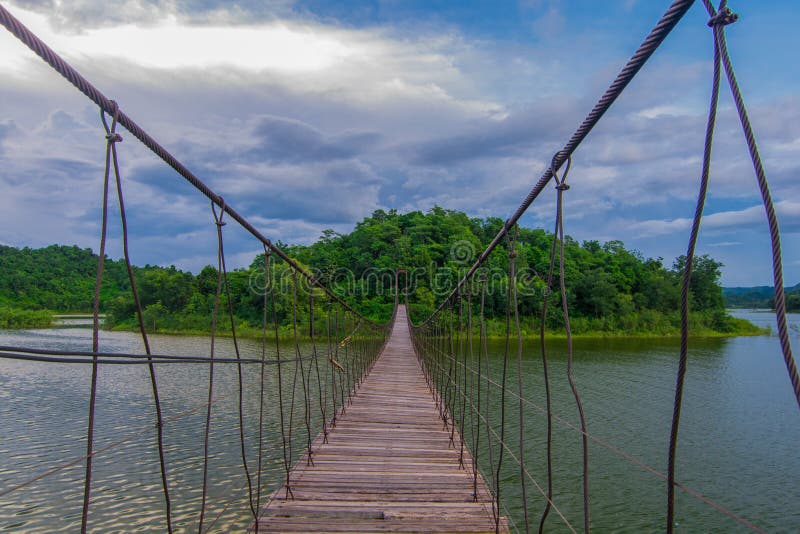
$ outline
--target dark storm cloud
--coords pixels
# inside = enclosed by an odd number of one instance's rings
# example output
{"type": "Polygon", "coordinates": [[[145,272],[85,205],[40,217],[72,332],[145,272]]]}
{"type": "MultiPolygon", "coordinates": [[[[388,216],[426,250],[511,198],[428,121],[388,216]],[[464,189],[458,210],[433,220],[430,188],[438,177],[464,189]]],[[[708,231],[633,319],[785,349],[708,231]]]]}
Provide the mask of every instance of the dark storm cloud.
{"type": "Polygon", "coordinates": [[[444,166],[481,158],[540,155],[542,142],[557,140],[565,134],[568,123],[563,117],[575,114],[576,103],[567,97],[547,99],[533,107],[513,112],[502,120],[487,118],[472,123],[462,132],[454,135],[412,143],[402,149],[407,153],[409,161],[417,165],[440,165],[444,166]]]}
{"type": "MultiPolygon", "coordinates": [[[[217,193],[273,240],[309,242],[328,226],[343,232],[376,208],[427,209],[434,204],[480,216],[507,217],[517,206],[617,72],[623,55],[588,71],[573,68],[579,46],[564,47],[543,65],[535,50],[515,51],[441,32],[433,40],[406,33],[393,40],[390,29],[353,31],[328,25],[290,2],[145,0],[49,2],[27,0],[7,3],[39,12],[61,27],[61,34],[124,23],[140,27],[175,17],[179,26],[257,24],[264,21],[306,21],[310,30],[355,52],[327,70],[290,73],[225,65],[163,69],[100,54],[74,58],[76,66],[217,193]]],[[[685,249],[685,242],[674,246],[672,236],[681,233],[694,208],[708,101],[709,61],[680,63],[671,49],[656,55],[576,151],[567,201],[568,232],[579,239],[621,239],[651,255],[673,257],[685,249]]],[[[13,103],[0,122],[0,184],[6,185],[0,200],[0,241],[40,245],[39,237],[96,247],[104,144],[95,108],[85,105],[60,78],[36,78],[26,66],[25,76],[9,76],[0,96],[13,103]]],[[[122,132],[125,142],[119,146],[133,241],[138,262],[182,263],[193,268],[214,260],[215,234],[208,200],[122,132]]],[[[797,150],[800,145],[800,99],[791,95],[754,104],[751,115],[777,202],[799,198],[797,150]]],[[[714,152],[709,213],[730,213],[732,217],[761,217],[760,211],[746,212],[757,193],[740,129],[723,93],[714,152]]],[[[523,224],[552,226],[554,192],[549,186],[524,217],[523,224]]],[[[251,251],[254,245],[229,224],[231,253],[251,251]]],[[[782,204],[782,225],[792,233],[798,229],[797,206],[782,204]]],[[[712,224],[724,222],[719,214],[703,229],[721,231],[712,224]]]]}
{"type": "Polygon", "coordinates": [[[357,132],[328,136],[307,124],[300,121],[282,117],[264,116],[257,119],[251,132],[257,141],[257,146],[242,156],[253,161],[265,161],[290,163],[330,161],[351,158],[371,148],[381,137],[375,132],[357,132]]]}
{"type": "Polygon", "coordinates": [[[303,165],[268,169],[260,173],[249,173],[232,181],[225,177],[214,181],[220,191],[227,190],[226,197],[249,215],[278,219],[301,219],[309,222],[330,224],[351,223],[379,207],[377,199],[383,181],[368,165],[355,161],[337,161],[311,165],[303,165]]]}

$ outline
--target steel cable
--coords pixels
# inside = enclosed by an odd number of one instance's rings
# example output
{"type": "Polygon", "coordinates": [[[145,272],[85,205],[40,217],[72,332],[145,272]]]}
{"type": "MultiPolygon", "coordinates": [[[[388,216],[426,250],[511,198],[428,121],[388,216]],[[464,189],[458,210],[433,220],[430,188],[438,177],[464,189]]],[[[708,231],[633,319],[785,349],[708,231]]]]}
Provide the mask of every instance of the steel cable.
{"type": "MultiPolygon", "coordinates": [[[[552,413],[552,419],[569,429],[579,434],[585,435],[588,439],[608,450],[623,459],[666,481],[668,476],[629,453],[602,439],[588,432],[581,430],[580,426],[574,424],[555,413],[552,413]]],[[[740,516],[718,503],[704,496],[698,491],[676,480],[674,485],[696,499],[711,506],[744,526],[756,532],[766,532],[748,520],[740,516]]],[[[526,405],[530,406],[540,413],[546,416],[548,410],[527,398],[521,399],[526,405]]],[[[502,388],[502,384],[488,377],[488,366],[485,379],[488,393],[490,385],[498,389],[502,388]]],[[[451,355],[442,353],[442,358],[453,359],[451,355]]],[[[517,398],[517,392],[509,390],[511,396],[517,398]]],[[[488,415],[480,418],[488,423],[488,415]]],[[[469,372],[475,374],[478,372],[470,368],[469,372]]],[[[458,366],[461,362],[456,362],[458,366]]]]}
{"type": "Polygon", "coordinates": [[[560,169],[640,70],[693,4],[695,0],[675,0],[667,10],[592,109],[566,144],[556,155],[551,165],[545,171],[517,209],[457,284],[453,290],[424,322],[440,311],[446,302],[469,280],[539,195],[553,177],[552,171],[560,169]]]}
{"type": "MultiPolygon", "coordinates": [[[[715,38],[711,97],[706,129],[700,185],[686,254],[682,278],[680,311],[681,329],[680,353],[677,372],[674,402],[668,449],[667,504],[666,529],[668,533],[672,533],[674,528],[674,493],[677,441],[688,356],[689,314],[689,297],[694,256],[708,188],[712,147],[719,93],[720,75],[720,50],[715,38]]],[[[719,28],[714,25],[713,29],[715,36],[719,28]]]]}
{"type": "MultiPolygon", "coordinates": [[[[714,29],[715,38],[740,120],[757,180],[767,218],[771,241],[776,319],[779,339],[786,367],[797,403],[800,407],[800,377],[793,355],[787,323],[782,261],[780,230],[766,175],[746,108],[734,71],[725,39],[724,27],[727,23],[735,21],[737,17],[729,12],[726,0],[721,0],[720,12],[724,11],[722,18],[712,17],[714,29]]],[[[704,4],[710,9],[709,14],[713,15],[713,7],[708,0],[704,0],[704,4]]]]}
{"type": "Polygon", "coordinates": [[[590,529],[589,486],[587,429],[586,420],[582,400],[573,376],[573,343],[570,323],[568,302],[565,275],[565,239],[563,209],[563,193],[571,187],[565,182],[569,169],[568,165],[563,176],[559,179],[553,167],[553,176],[556,181],[557,197],[556,201],[557,209],[556,215],[557,237],[559,245],[559,283],[564,324],[567,346],[567,362],[566,375],[578,410],[582,433],[583,492],[584,524],[584,532],[588,534],[590,529]]]}
{"type": "Polygon", "coordinates": [[[220,217],[217,221],[217,226],[220,233],[220,263],[229,320],[231,331],[231,337],[237,364],[238,419],[239,427],[240,447],[243,467],[248,487],[248,503],[254,518],[257,518],[257,512],[253,500],[253,495],[252,480],[247,461],[244,427],[243,398],[244,397],[241,358],[236,328],[232,297],[226,264],[226,260],[221,238],[221,227],[225,224],[220,217]]]}
{"type": "Polygon", "coordinates": [[[208,388],[208,399],[204,435],[203,480],[200,512],[198,522],[198,533],[202,533],[202,529],[205,513],[207,493],[209,455],[209,441],[211,421],[214,378],[214,358],[218,313],[223,283],[222,276],[223,235],[222,231],[224,213],[223,209],[218,217],[215,205],[212,201],[211,208],[216,227],[217,241],[217,281],[212,313],[210,340],[210,354],[208,388]]]}
{"type": "MultiPolygon", "coordinates": [[[[311,283],[321,289],[347,309],[360,316],[358,312],[350,307],[346,302],[319,281],[260,232],[245,218],[224,201],[223,197],[213,191],[159,143],[123,112],[118,111],[117,122],[172,168],[212,202],[218,206],[265,246],[271,250],[311,283]]],[[[109,99],[75,69],[17,19],[4,7],[0,4],[0,23],[9,31],[81,92],[107,113],[114,114],[117,107],[113,101],[109,99]]]]}
{"type": "Polygon", "coordinates": [[[515,224],[513,236],[508,239],[509,273],[508,281],[510,298],[507,305],[512,311],[517,341],[517,382],[519,398],[518,407],[518,412],[520,463],[520,484],[525,532],[530,532],[527,503],[527,491],[524,474],[526,468],[524,454],[525,446],[524,433],[525,425],[524,416],[523,389],[523,379],[522,364],[523,346],[518,307],[518,298],[516,284],[516,260],[517,256],[516,245],[518,237],[518,228],[515,224]]]}
{"type": "MultiPolygon", "coordinates": [[[[99,352],[99,320],[100,290],[103,277],[108,221],[108,201],[112,146],[116,142],[121,139],[115,131],[119,111],[115,103],[112,124],[106,135],[106,150],[103,188],[100,244],[92,304],[92,352],[99,352]]],[[[87,529],[92,477],[92,456],[98,375],[98,364],[97,357],[93,356],[87,431],[87,446],[81,525],[81,533],[85,534],[87,529]]]]}
{"type": "MultiPolygon", "coordinates": [[[[118,134],[112,133],[106,122],[105,113],[101,110],[101,119],[107,135],[113,137],[114,142],[110,142],[120,214],[124,259],[136,311],[139,329],[146,355],[156,417],[157,445],[161,474],[162,487],[165,504],[165,514],[168,533],[172,534],[171,505],[163,440],[162,415],[161,402],[157,382],[156,373],[151,355],[151,348],[145,327],[141,301],[135,279],[129,252],[128,225],[118,160],[116,144],[122,140],[118,134]]],[[[119,109],[114,101],[115,109],[119,109]]]]}

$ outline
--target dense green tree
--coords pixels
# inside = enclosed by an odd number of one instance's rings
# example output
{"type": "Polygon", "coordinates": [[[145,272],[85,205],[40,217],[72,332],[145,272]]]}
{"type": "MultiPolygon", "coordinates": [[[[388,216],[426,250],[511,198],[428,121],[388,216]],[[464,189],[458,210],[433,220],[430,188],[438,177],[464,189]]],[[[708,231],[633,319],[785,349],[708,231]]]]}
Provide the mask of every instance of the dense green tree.
{"type": "MultiPolygon", "coordinates": [[[[701,311],[705,310],[724,309],[724,301],[719,281],[723,264],[706,255],[694,257],[690,283],[691,304],[693,309],[701,311]]],[[[679,282],[682,278],[682,274],[686,264],[686,256],[680,255],[673,264],[673,274],[679,282]]]]}
{"type": "MultiPolygon", "coordinates": [[[[416,322],[429,315],[457,283],[504,224],[502,218],[471,218],[460,212],[435,207],[426,212],[416,211],[377,210],[357,224],[348,235],[324,229],[319,240],[308,246],[277,244],[345,301],[369,317],[382,322],[390,317],[395,299],[395,271],[408,270],[412,317],[416,322]]],[[[661,259],[643,258],[640,253],[626,249],[621,241],[579,243],[568,236],[564,244],[564,275],[570,313],[575,331],[626,331],[667,332],[675,329],[684,257],[677,258],[670,269],[665,268],[661,259]]],[[[36,310],[90,311],[98,258],[88,249],[55,245],[41,249],[0,247],[0,305],[36,310]]],[[[218,269],[206,265],[196,276],[172,267],[143,266],[134,270],[148,329],[208,330],[218,290],[218,269]]],[[[304,278],[295,276],[286,263],[272,255],[269,281],[265,278],[263,254],[256,257],[248,268],[230,271],[221,287],[218,314],[226,314],[230,304],[240,325],[261,325],[265,290],[269,306],[283,328],[292,327],[294,298],[301,304],[297,321],[300,328],[307,328],[310,289],[304,278]]],[[[517,228],[515,241],[518,303],[527,328],[534,332],[545,296],[550,294],[546,323],[550,328],[563,326],[558,260],[550,287],[547,283],[554,235],[542,229],[517,228]]],[[[722,264],[705,255],[695,258],[690,290],[692,312],[703,316],[699,321],[723,331],[731,328],[719,283],[722,264]]],[[[124,262],[106,259],[100,308],[110,314],[109,324],[135,326],[135,310],[124,262]]],[[[502,326],[508,304],[509,242],[505,238],[480,267],[487,276],[484,316],[502,326]]],[[[328,297],[314,289],[315,307],[323,309],[328,297]]],[[[796,308],[799,295],[787,294],[788,305],[796,308]]],[[[230,328],[228,320],[220,315],[219,328],[230,328]]]]}

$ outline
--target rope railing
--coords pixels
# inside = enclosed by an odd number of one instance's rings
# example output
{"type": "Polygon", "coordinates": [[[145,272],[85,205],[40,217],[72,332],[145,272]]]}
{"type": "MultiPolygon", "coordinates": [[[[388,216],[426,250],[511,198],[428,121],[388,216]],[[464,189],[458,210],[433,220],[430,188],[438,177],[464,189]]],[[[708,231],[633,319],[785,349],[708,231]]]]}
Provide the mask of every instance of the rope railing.
{"type": "Polygon", "coordinates": [[[551,163],[515,211],[480,255],[430,317],[441,311],[448,301],[454,298],[467,282],[475,275],[477,270],[485,263],[491,253],[502,241],[508,232],[517,222],[553,178],[553,171],[559,171],[590,132],[656,50],[693,4],[695,0],[675,0],[645,39],[561,150],[556,153],[551,163]]]}
{"type": "MultiPolygon", "coordinates": [[[[533,409],[540,414],[579,435],[585,436],[588,440],[604,448],[616,456],[664,481],[668,478],[668,474],[647,463],[640,458],[624,450],[607,439],[581,429],[580,424],[576,424],[552,410],[548,413],[547,408],[522,395],[512,389],[508,388],[507,393],[511,398],[533,409]]],[[[698,490],[682,482],[676,480],[673,485],[698,501],[711,506],[740,524],[755,532],[765,532],[762,528],[721,504],[705,496],[698,490]]],[[[479,366],[465,366],[452,355],[446,352],[439,352],[439,357],[448,361],[452,360],[454,364],[461,368],[463,372],[485,382],[487,388],[493,388],[498,391],[504,388],[502,384],[492,378],[488,372],[483,372],[479,366]]],[[[468,394],[465,401],[484,424],[491,424],[490,418],[484,413],[479,412],[480,401],[472,399],[468,394]]],[[[429,346],[424,350],[438,352],[437,346],[429,346]]],[[[549,505],[552,498],[552,488],[546,496],[549,505]]],[[[492,434],[499,438],[496,430],[492,429],[492,434]]],[[[432,365],[439,366],[435,358],[432,365]]],[[[509,444],[505,443],[504,447],[509,448],[509,444]]],[[[472,450],[479,450],[476,445],[472,450]]],[[[476,388],[476,392],[482,389],[476,388]]]]}
{"type": "MultiPolygon", "coordinates": [[[[220,498],[212,491],[215,461],[215,431],[219,399],[233,397],[239,461],[251,521],[258,519],[263,491],[284,484],[291,499],[291,470],[294,456],[302,449],[309,462],[313,462],[312,440],[319,428],[326,436],[329,425],[334,425],[388,338],[389,324],[380,324],[360,314],[348,302],[274,244],[130,118],[121,109],[0,5],[0,23],[98,106],[106,140],[99,258],[94,287],[91,351],[7,346],[0,347],[0,358],[51,364],[77,364],[92,365],[85,454],[11,486],[0,497],[29,487],[50,476],[81,464],[85,465],[80,531],[88,532],[91,522],[91,504],[97,500],[93,492],[93,461],[96,456],[153,432],[156,436],[163,501],[164,530],[171,533],[175,528],[173,493],[177,478],[169,472],[169,455],[165,450],[165,423],[178,420],[166,414],[155,368],[164,364],[193,364],[206,368],[205,403],[185,413],[183,417],[204,409],[202,447],[194,467],[201,470],[201,492],[194,526],[199,533],[210,530],[233,503],[228,502],[208,525],[205,518],[210,499],[220,498]],[[129,248],[127,214],[124,198],[118,146],[123,140],[116,128],[121,125],[211,201],[211,213],[216,231],[216,281],[211,308],[208,356],[159,354],[152,350],[129,248]],[[101,296],[108,229],[109,200],[116,193],[120,216],[124,258],[143,353],[101,351],[100,326],[101,296]],[[106,430],[98,426],[98,386],[109,371],[104,366],[146,365],[149,373],[156,421],[145,429],[101,447],[95,447],[96,433],[106,430]],[[264,252],[264,281],[261,300],[260,358],[243,355],[234,295],[225,258],[225,230],[228,218],[236,222],[259,242],[264,252]],[[280,447],[265,449],[265,408],[274,399],[279,409],[280,447]],[[258,403],[249,413],[246,405],[245,369],[254,369],[248,380],[256,382],[258,403]],[[236,366],[235,379],[221,396],[217,365],[236,366]],[[292,284],[288,294],[278,295],[276,266],[290,273],[292,284]],[[264,476],[265,463],[282,462],[283,479],[264,476]],[[277,391],[266,389],[267,368],[275,369],[277,391]],[[221,336],[227,337],[226,347],[221,346],[221,336]],[[251,438],[250,423],[257,429],[251,438]],[[112,169],[115,187],[111,187],[112,169]]],[[[183,517],[181,528],[190,528],[183,517]]]]}
{"type": "Polygon", "coordinates": [[[123,127],[205,196],[237,222],[254,237],[290,266],[310,283],[324,291],[328,296],[353,313],[361,315],[339,296],[328,288],[317,278],[273,243],[242,215],[225,202],[223,197],[214,191],[119,108],[115,102],[107,97],[57,53],[33,33],[4,7],[0,4],[0,23],[11,33],[99,107],[102,112],[115,116],[117,123],[123,127]]]}
{"type": "Polygon", "coordinates": [[[554,155],[551,163],[517,209],[429,316],[412,327],[412,337],[429,385],[434,392],[442,421],[454,432],[471,433],[472,459],[490,481],[495,500],[494,510],[497,530],[500,524],[497,512],[507,493],[500,482],[504,456],[509,455],[519,470],[515,500],[521,527],[526,532],[532,531],[525,479],[531,481],[545,499],[538,530],[543,533],[549,511],[554,508],[553,420],[577,432],[581,437],[582,469],[583,531],[590,532],[589,441],[599,444],[627,461],[667,481],[667,531],[672,532],[675,523],[674,490],[678,488],[751,530],[764,532],[759,526],[675,479],[675,463],[683,384],[688,354],[688,300],[693,257],[709,181],[711,148],[718,97],[721,64],[725,69],[745,135],[766,211],[772,244],[778,336],[792,387],[800,404],[800,383],[789,340],[783,289],[779,230],[763,167],[725,43],[724,26],[738,19],[722,0],[717,10],[706,0],[702,0],[712,19],[708,23],[714,34],[714,59],[712,94],[698,197],[683,274],[681,298],[681,344],[673,421],[670,434],[667,473],[662,473],[628,453],[590,433],[578,386],[573,376],[573,349],[564,265],[564,194],[569,188],[566,181],[573,153],[694,2],[677,1],[673,3],[562,149],[554,155]],[[556,213],[548,276],[541,302],[539,338],[545,401],[544,407],[530,401],[523,392],[523,338],[519,324],[519,305],[516,287],[516,230],[518,221],[551,180],[556,184],[556,213]],[[566,378],[575,401],[579,425],[574,424],[553,413],[545,331],[550,294],[554,292],[559,294],[554,303],[560,308],[566,337],[566,378]],[[490,375],[484,314],[486,279],[483,269],[491,256],[506,253],[508,265],[502,360],[494,378],[490,375]],[[525,406],[532,406],[545,416],[545,483],[541,484],[527,476],[525,406]],[[512,455],[507,434],[507,395],[517,400],[516,456],[512,455]],[[488,462],[481,455],[481,433],[484,426],[486,431],[488,462]],[[490,400],[499,397],[492,419],[488,417],[490,400]],[[514,369],[509,360],[516,355],[516,389],[512,386],[514,369]],[[477,332],[472,309],[480,309],[477,332]],[[472,337],[477,339],[480,349],[475,359],[472,337]],[[563,176],[557,174],[566,163],[563,176]]]}

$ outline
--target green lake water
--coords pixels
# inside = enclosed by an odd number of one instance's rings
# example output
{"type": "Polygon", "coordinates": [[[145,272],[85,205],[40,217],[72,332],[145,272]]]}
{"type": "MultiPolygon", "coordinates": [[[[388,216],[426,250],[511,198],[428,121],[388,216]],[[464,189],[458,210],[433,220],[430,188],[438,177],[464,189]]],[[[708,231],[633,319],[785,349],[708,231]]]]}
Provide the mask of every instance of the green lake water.
{"type": "MultiPolygon", "coordinates": [[[[677,477],[679,481],[769,532],[800,532],[800,417],[775,336],[692,340],[679,445],[677,477]]],[[[677,340],[649,339],[577,340],[573,370],[586,408],[589,433],[664,473],[678,350],[677,340]]],[[[149,378],[146,366],[102,366],[100,370],[96,432],[97,448],[138,433],[145,433],[96,457],[89,529],[96,532],[163,532],[163,505],[149,378]]],[[[90,370],[87,366],[0,360],[0,492],[84,453],[90,370]]],[[[164,426],[175,531],[196,530],[200,501],[207,365],[158,365],[158,375],[165,418],[177,418],[164,426]]],[[[664,530],[665,484],[660,478],[595,442],[590,443],[591,526],[595,532],[660,532],[664,530]]],[[[238,530],[248,524],[247,490],[241,468],[236,387],[236,367],[220,365],[216,368],[207,526],[218,517],[211,531],[238,530]]],[[[80,523],[84,466],[78,464],[0,498],[0,532],[76,531],[80,523]]],[[[523,363],[525,455],[528,469],[536,480],[544,484],[544,399],[540,357],[536,347],[526,347],[523,363]]],[[[572,525],[582,526],[580,434],[558,423],[554,425],[555,504],[572,525]]],[[[283,458],[275,366],[267,367],[263,446],[262,503],[281,479],[283,458]]],[[[676,494],[678,532],[743,532],[747,529],[714,509],[679,490],[676,494]]],[[[90,330],[64,328],[0,332],[0,344],[83,350],[90,347],[90,330]]],[[[554,413],[577,425],[577,412],[565,376],[564,341],[558,339],[549,346],[554,413]]],[[[255,472],[260,367],[245,367],[245,413],[249,463],[255,472]]],[[[506,496],[504,513],[520,528],[519,467],[506,456],[501,474],[501,493],[506,496]]],[[[154,352],[208,355],[208,338],[184,336],[152,336],[154,352]]],[[[103,331],[101,349],[112,353],[141,350],[137,335],[103,331]]],[[[507,397],[505,438],[518,454],[517,400],[507,397]]],[[[294,459],[306,441],[299,385],[294,414],[294,459]]],[[[528,503],[532,529],[537,526],[544,500],[529,482],[528,503]]],[[[490,345],[492,378],[499,379],[502,363],[502,343],[490,345]]],[[[736,312],[758,324],[771,326],[775,318],[767,312],[736,312]]],[[[257,358],[262,348],[256,341],[242,341],[242,354],[257,358]]],[[[800,314],[790,316],[795,351],[800,345],[800,314]]],[[[551,511],[547,532],[568,531],[562,520],[551,511]]],[[[291,392],[294,364],[283,365],[284,392],[291,392]]],[[[230,340],[221,340],[218,355],[232,355],[230,340]]],[[[312,406],[314,434],[321,419],[318,402],[312,406]]],[[[512,358],[508,381],[516,389],[516,360],[512,358]]],[[[490,400],[494,416],[501,410],[496,389],[490,400]]],[[[478,455],[484,468],[487,454],[485,435],[478,455]]],[[[321,366],[322,380],[328,382],[327,366],[321,366]]],[[[474,437],[468,427],[464,437],[469,441],[474,437]]],[[[287,393],[284,414],[290,417],[287,393]]]]}

